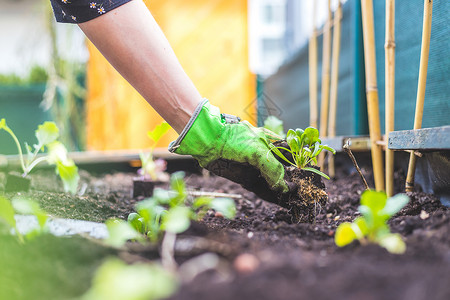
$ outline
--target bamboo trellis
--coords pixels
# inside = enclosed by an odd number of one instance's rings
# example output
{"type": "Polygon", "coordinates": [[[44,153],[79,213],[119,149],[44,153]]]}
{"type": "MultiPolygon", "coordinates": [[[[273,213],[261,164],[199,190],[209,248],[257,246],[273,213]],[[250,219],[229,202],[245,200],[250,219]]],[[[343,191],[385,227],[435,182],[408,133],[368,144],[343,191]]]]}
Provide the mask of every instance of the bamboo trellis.
{"type": "MultiPolygon", "coordinates": [[[[340,1],[339,2],[338,7],[334,15],[333,42],[332,60],[331,75],[330,98],[330,110],[329,114],[328,137],[335,137],[336,133],[336,118],[337,102],[338,88],[339,66],[340,47],[341,37],[341,29],[342,9],[342,5],[340,1]]],[[[334,155],[328,155],[328,169],[330,177],[335,177],[334,159],[334,155]]]]}
{"type": "MultiPolygon", "coordinates": [[[[331,4],[331,0],[328,0],[328,14],[327,19],[324,26],[323,39],[322,69],[321,101],[320,122],[320,134],[323,138],[327,136],[328,123],[329,103],[330,81],[330,64],[331,56],[330,58],[331,46],[331,25],[332,21],[331,4]]],[[[319,156],[319,160],[318,164],[323,168],[324,164],[324,151],[319,156]]]]}
{"type": "Polygon", "coordinates": [[[316,15],[317,1],[314,1],[313,5],[312,18],[313,30],[311,36],[309,40],[309,89],[310,111],[310,126],[317,128],[318,107],[317,90],[317,71],[318,67],[317,56],[317,36],[316,19],[316,15]]]}
{"type": "Polygon", "coordinates": [[[374,30],[374,23],[373,4],[372,0],[362,0],[361,2],[364,46],[365,66],[366,84],[366,91],[369,126],[369,130],[371,145],[371,151],[373,168],[375,185],[375,189],[379,191],[384,191],[383,159],[382,150],[378,143],[381,139],[379,112],[378,90],[377,86],[376,69],[375,43],[374,30]]]}
{"type": "MultiPolygon", "coordinates": [[[[420,129],[422,126],[422,122],[424,102],[426,85],[428,62],[430,44],[432,13],[432,8],[433,0],[424,0],[424,13],[423,22],[422,41],[420,61],[418,84],[415,115],[414,125],[414,129],[420,129]]],[[[414,179],[416,163],[416,157],[413,151],[411,151],[405,188],[406,191],[414,191],[414,179]]]]}
{"type": "MultiPolygon", "coordinates": [[[[386,22],[385,45],[385,138],[387,143],[389,132],[394,131],[395,94],[395,15],[395,0],[386,0],[386,22]]],[[[389,150],[386,146],[385,159],[386,191],[388,197],[393,196],[394,190],[393,191],[394,183],[394,150],[389,150]]]]}

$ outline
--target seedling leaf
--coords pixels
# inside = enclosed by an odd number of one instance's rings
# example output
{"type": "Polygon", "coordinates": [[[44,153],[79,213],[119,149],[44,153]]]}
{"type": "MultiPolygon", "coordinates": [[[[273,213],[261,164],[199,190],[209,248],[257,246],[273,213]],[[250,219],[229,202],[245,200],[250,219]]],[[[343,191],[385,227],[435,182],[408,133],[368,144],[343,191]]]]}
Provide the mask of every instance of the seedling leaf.
{"type": "Polygon", "coordinates": [[[310,171],[315,173],[321,176],[322,176],[327,179],[330,179],[329,176],[328,176],[324,173],[314,168],[310,167],[305,167],[301,169],[305,170],[310,171]]]}
{"type": "Polygon", "coordinates": [[[395,233],[396,234],[387,234],[380,238],[378,242],[381,246],[387,249],[390,253],[397,254],[403,254],[406,250],[406,245],[399,234],[395,233]]]}
{"type": "Polygon", "coordinates": [[[58,161],[57,166],[57,171],[59,175],[63,182],[64,188],[65,191],[74,194],[76,193],[78,187],[78,183],[80,178],[78,173],[78,169],[76,165],[72,163],[64,164],[58,161]]]}
{"type": "Polygon", "coordinates": [[[172,127],[166,122],[162,122],[162,123],[158,125],[152,130],[147,133],[148,137],[156,144],[164,134],[168,132],[168,130],[172,127]]]}
{"type": "Polygon", "coordinates": [[[387,199],[385,193],[373,191],[365,191],[361,197],[361,205],[358,207],[363,217],[358,217],[352,224],[344,223],[339,226],[336,232],[335,241],[338,246],[345,245],[346,240],[351,240],[349,232],[351,228],[361,242],[370,242],[378,244],[386,249],[390,252],[396,254],[401,254],[405,252],[406,246],[399,234],[392,234],[387,223],[388,219],[403,208],[408,203],[409,199],[406,195],[398,195],[387,199]]]}
{"type": "Polygon", "coordinates": [[[353,224],[346,222],[341,224],[340,224],[336,231],[335,238],[335,242],[337,246],[342,247],[349,244],[354,241],[357,237],[351,225],[353,224]]]}
{"type": "Polygon", "coordinates": [[[213,198],[207,197],[198,197],[200,198],[196,198],[193,202],[192,207],[194,210],[200,209],[200,208],[205,206],[209,207],[210,206],[212,201],[213,201],[213,198]]]}
{"type": "Polygon", "coordinates": [[[56,124],[52,122],[47,121],[42,124],[38,126],[38,128],[35,132],[36,138],[37,136],[38,142],[39,148],[40,148],[49,144],[57,140],[59,136],[59,130],[56,124]]]}
{"type": "Polygon", "coordinates": [[[180,207],[174,207],[173,209],[169,210],[167,214],[163,216],[162,226],[161,226],[163,230],[174,233],[180,233],[185,231],[189,228],[190,224],[190,218],[191,212],[188,207],[178,206],[180,207]]]}
{"type": "Polygon", "coordinates": [[[142,234],[145,234],[145,229],[144,218],[142,218],[139,214],[135,213],[130,213],[128,216],[127,221],[136,231],[142,234]]]}
{"type": "Polygon", "coordinates": [[[361,197],[361,204],[366,206],[375,214],[385,207],[387,199],[387,195],[383,192],[379,192],[371,190],[368,191],[364,191],[361,197]]]}
{"type": "Polygon", "coordinates": [[[113,300],[121,299],[136,300],[140,300],[145,299],[150,300],[165,299],[172,295],[176,290],[177,284],[176,278],[168,272],[158,265],[137,263],[129,265],[116,258],[109,258],[106,262],[102,264],[96,272],[91,288],[82,296],[81,300],[102,300],[106,299],[113,300]]]}
{"type": "Polygon", "coordinates": [[[319,139],[319,132],[316,128],[312,127],[307,127],[304,132],[303,134],[304,136],[304,141],[307,145],[311,145],[318,141],[319,139]]]}
{"type": "Polygon", "coordinates": [[[380,213],[386,214],[386,215],[390,217],[394,215],[402,209],[409,201],[409,197],[404,194],[398,194],[388,199],[385,206],[380,213]]]}
{"type": "Polygon", "coordinates": [[[108,244],[114,247],[120,247],[124,245],[128,240],[132,240],[134,239],[138,240],[142,240],[142,237],[139,232],[134,229],[128,222],[121,220],[111,219],[106,221],[106,225],[108,230],[109,236],[105,241],[108,244]]]}
{"type": "Polygon", "coordinates": [[[12,205],[17,213],[27,215],[32,215],[36,216],[39,225],[41,229],[43,229],[48,218],[48,216],[46,212],[42,210],[37,202],[30,199],[25,198],[21,197],[17,197],[12,200],[12,205]]]}
{"type": "Polygon", "coordinates": [[[274,116],[268,116],[264,122],[264,128],[265,128],[273,132],[278,135],[283,136],[284,136],[283,121],[274,116]]]}
{"type": "Polygon", "coordinates": [[[235,216],[236,212],[236,208],[234,200],[230,198],[216,198],[212,200],[211,204],[211,208],[212,208],[217,211],[222,213],[225,217],[229,219],[233,219],[235,216]]]}
{"type": "MultiPolygon", "coordinates": [[[[4,197],[0,196],[0,219],[2,219],[8,226],[12,228],[16,228],[16,222],[14,216],[14,209],[10,201],[4,197]]],[[[1,125],[1,121],[5,121],[4,120],[3,118],[0,122],[0,127],[1,125]]]]}

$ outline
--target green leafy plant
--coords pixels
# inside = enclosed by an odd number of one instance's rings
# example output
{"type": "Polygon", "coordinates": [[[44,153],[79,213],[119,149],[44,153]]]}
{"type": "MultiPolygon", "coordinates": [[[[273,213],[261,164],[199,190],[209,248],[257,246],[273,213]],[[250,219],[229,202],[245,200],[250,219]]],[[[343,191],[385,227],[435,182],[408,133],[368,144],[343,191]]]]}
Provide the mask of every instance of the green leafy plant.
{"type": "Polygon", "coordinates": [[[327,150],[335,154],[336,152],[334,149],[326,145],[322,145],[319,136],[319,131],[313,127],[308,127],[304,130],[297,128],[296,130],[290,129],[287,131],[286,141],[290,149],[280,146],[275,146],[274,144],[270,143],[263,139],[268,145],[271,151],[285,161],[290,164],[300,169],[310,171],[329,179],[329,177],[324,173],[308,165],[317,165],[317,157],[323,150],[327,150]],[[288,159],[279,149],[286,151],[292,155],[293,162],[288,159]]]}
{"type": "Polygon", "coordinates": [[[6,233],[10,234],[12,229],[20,242],[25,242],[24,235],[18,230],[15,218],[16,212],[20,214],[29,215],[34,215],[37,219],[39,226],[40,227],[29,232],[25,236],[28,240],[46,231],[45,225],[48,218],[47,213],[41,209],[38,203],[32,200],[26,198],[20,197],[16,197],[11,201],[4,197],[0,196],[0,233],[6,233]]]}
{"type": "Polygon", "coordinates": [[[199,197],[194,199],[189,199],[184,180],[184,172],[175,172],[170,179],[170,190],[166,190],[158,188],[154,190],[153,196],[136,204],[136,212],[129,215],[127,222],[118,220],[111,220],[106,223],[110,234],[109,243],[118,247],[128,240],[134,240],[143,241],[142,236],[149,238],[153,242],[157,242],[161,237],[163,232],[180,233],[188,229],[192,220],[197,220],[202,218],[210,208],[222,213],[225,217],[230,219],[234,218],[236,211],[235,203],[232,199],[226,198],[199,197]]]}
{"type": "Polygon", "coordinates": [[[25,177],[31,172],[34,167],[40,163],[45,161],[50,164],[55,166],[55,170],[62,180],[64,185],[64,189],[72,193],[76,192],[79,180],[78,169],[73,160],[68,158],[66,148],[62,143],[57,140],[59,136],[59,130],[54,122],[44,122],[43,124],[39,125],[35,133],[38,143],[31,147],[25,142],[25,147],[27,151],[27,156],[25,158],[21,147],[19,141],[14,133],[7,125],[5,119],[0,119],[0,130],[6,131],[13,139],[17,147],[23,173],[22,176],[25,177]],[[47,154],[38,157],[38,154],[44,150],[46,147],[48,151],[47,154]]]}
{"type": "Polygon", "coordinates": [[[385,193],[368,190],[363,193],[361,197],[361,204],[359,207],[362,216],[355,219],[353,223],[344,222],[338,226],[335,236],[335,242],[337,246],[342,247],[349,244],[357,239],[361,244],[374,243],[386,248],[390,253],[401,254],[405,252],[406,246],[399,234],[390,232],[390,228],[387,222],[391,217],[402,209],[409,201],[409,197],[403,194],[399,194],[388,199],[385,193]]]}
{"type": "Polygon", "coordinates": [[[153,151],[158,142],[162,136],[166,134],[171,127],[167,122],[163,122],[147,133],[148,137],[154,142],[149,152],[145,153],[140,151],[141,168],[137,171],[143,180],[162,181],[168,181],[168,176],[165,172],[167,164],[165,160],[161,159],[154,160],[153,155],[153,151]]]}
{"type": "Polygon", "coordinates": [[[283,121],[279,119],[275,116],[268,116],[264,121],[264,125],[263,127],[273,132],[282,137],[286,137],[285,136],[283,125],[283,121]]]}
{"type": "Polygon", "coordinates": [[[151,300],[164,299],[170,296],[176,291],[178,283],[175,277],[159,265],[155,264],[147,264],[139,263],[128,265],[122,261],[116,258],[109,258],[98,269],[93,279],[93,283],[91,287],[80,299],[85,300],[151,300]]]}

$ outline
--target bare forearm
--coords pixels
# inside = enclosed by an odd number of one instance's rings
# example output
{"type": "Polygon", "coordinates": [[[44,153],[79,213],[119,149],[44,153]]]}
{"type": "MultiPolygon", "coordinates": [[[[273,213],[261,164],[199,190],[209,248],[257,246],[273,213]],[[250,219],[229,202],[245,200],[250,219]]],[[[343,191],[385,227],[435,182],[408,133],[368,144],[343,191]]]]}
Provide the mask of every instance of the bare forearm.
{"type": "Polygon", "coordinates": [[[182,68],[170,45],[149,11],[141,0],[134,0],[102,16],[87,22],[79,24],[84,33],[114,67],[177,132],[181,132],[201,99],[200,94],[182,68]]]}

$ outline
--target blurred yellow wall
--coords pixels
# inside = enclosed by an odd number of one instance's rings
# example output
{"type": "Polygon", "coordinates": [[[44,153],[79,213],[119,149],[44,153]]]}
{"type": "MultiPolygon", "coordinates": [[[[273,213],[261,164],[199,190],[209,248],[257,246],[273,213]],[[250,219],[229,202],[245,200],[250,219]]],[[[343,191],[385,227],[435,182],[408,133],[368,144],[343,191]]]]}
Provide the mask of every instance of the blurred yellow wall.
{"type": "MultiPolygon", "coordinates": [[[[203,96],[210,99],[211,103],[220,107],[223,112],[237,115],[248,120],[248,113],[254,114],[257,105],[252,104],[256,96],[255,77],[248,69],[247,8],[247,0],[150,0],[145,2],[167,37],[183,67],[203,96]]],[[[107,62],[92,44],[88,43],[90,58],[87,72],[88,84],[87,111],[87,149],[92,150],[141,149],[151,146],[146,134],[163,120],[147,103],[107,62]]],[[[158,143],[158,147],[164,147],[178,136],[173,130],[158,143]]]]}

